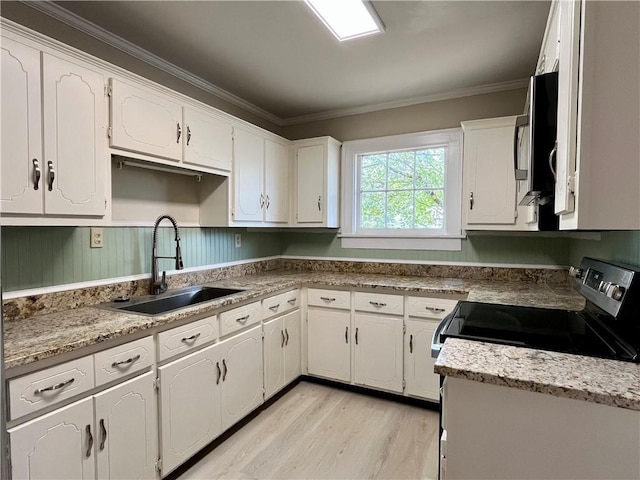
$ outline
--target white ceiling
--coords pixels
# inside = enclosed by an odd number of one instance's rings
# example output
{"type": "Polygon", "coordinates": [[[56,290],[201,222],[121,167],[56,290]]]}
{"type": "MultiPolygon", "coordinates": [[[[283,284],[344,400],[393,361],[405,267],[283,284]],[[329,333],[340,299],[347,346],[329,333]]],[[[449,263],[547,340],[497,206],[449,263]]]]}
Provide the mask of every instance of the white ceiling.
{"type": "Polygon", "coordinates": [[[549,7],[549,1],[373,1],[374,6],[386,27],[385,34],[338,43],[302,1],[59,1],[58,5],[263,110],[285,123],[292,123],[320,116],[337,116],[359,109],[373,110],[394,105],[416,103],[461,92],[468,92],[511,87],[533,73],[544,30],[549,7]]]}

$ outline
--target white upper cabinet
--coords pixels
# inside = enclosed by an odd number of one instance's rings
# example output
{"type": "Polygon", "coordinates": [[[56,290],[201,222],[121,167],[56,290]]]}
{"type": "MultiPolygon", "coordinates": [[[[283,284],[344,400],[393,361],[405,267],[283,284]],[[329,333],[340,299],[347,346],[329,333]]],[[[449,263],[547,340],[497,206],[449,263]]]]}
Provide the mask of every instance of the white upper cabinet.
{"type": "Polygon", "coordinates": [[[234,157],[233,180],[233,220],[248,222],[262,222],[265,199],[263,188],[264,166],[264,139],[257,134],[235,127],[233,137],[234,157]]]}
{"type": "Polygon", "coordinates": [[[264,185],[265,198],[264,211],[264,219],[267,222],[282,223],[287,223],[289,219],[290,190],[289,185],[289,148],[286,144],[268,140],[265,140],[264,185]]]}
{"type": "Polygon", "coordinates": [[[215,169],[230,171],[232,163],[232,125],[213,115],[200,110],[184,107],[183,112],[185,135],[183,142],[184,149],[183,156],[184,163],[215,169]]]}
{"type": "Polygon", "coordinates": [[[554,211],[560,215],[560,229],[611,230],[640,229],[640,179],[640,74],[640,2],[616,2],[558,2],[561,12],[559,80],[557,179],[554,211]]]}
{"type": "Polygon", "coordinates": [[[111,119],[110,146],[115,148],[152,155],[176,161],[180,161],[182,157],[182,142],[183,138],[182,117],[182,106],[170,98],[152,90],[135,86],[112,78],[110,79],[111,119]]]}
{"type": "Polygon", "coordinates": [[[295,197],[296,213],[295,224],[303,226],[326,227],[335,228],[339,227],[339,189],[340,143],[331,137],[321,137],[303,140],[293,142],[295,165],[295,197]]]}
{"type": "Polygon", "coordinates": [[[2,203],[2,214],[16,214],[62,216],[104,216],[106,212],[105,181],[106,158],[104,120],[104,79],[100,73],[80,65],[74,60],[44,53],[4,37],[2,43],[2,203]]]}

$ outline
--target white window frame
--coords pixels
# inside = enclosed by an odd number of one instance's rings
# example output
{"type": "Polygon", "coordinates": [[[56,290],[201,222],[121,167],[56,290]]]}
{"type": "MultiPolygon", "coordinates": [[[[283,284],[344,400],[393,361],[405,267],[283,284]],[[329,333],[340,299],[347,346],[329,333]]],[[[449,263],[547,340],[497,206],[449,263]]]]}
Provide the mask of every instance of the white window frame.
{"type": "Polygon", "coordinates": [[[342,148],[342,182],[341,231],[340,236],[343,248],[399,249],[460,251],[463,236],[461,218],[462,172],[462,128],[450,129],[389,136],[343,142],[342,148]],[[434,233],[420,232],[415,230],[389,229],[379,233],[358,232],[357,227],[359,202],[358,195],[359,155],[432,147],[446,145],[447,149],[445,183],[445,228],[434,233]]]}

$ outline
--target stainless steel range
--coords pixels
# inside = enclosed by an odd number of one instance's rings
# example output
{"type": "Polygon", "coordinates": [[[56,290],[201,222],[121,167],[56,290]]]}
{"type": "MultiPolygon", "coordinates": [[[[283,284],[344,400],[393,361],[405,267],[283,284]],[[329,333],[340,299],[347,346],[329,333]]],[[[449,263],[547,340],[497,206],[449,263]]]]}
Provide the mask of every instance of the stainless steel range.
{"type": "Polygon", "coordinates": [[[638,268],[585,257],[578,268],[571,266],[570,275],[574,277],[574,288],[586,298],[586,308],[579,312],[541,308],[500,305],[465,301],[459,302],[453,312],[441,322],[434,334],[432,345],[432,354],[435,358],[446,338],[457,338],[518,346],[640,363],[640,272],[638,268]]]}

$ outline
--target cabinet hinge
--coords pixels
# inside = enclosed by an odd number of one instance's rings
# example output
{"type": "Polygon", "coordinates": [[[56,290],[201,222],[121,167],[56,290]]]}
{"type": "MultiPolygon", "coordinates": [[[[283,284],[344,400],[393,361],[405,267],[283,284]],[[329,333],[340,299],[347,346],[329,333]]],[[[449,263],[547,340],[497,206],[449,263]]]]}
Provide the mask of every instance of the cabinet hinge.
{"type": "Polygon", "coordinates": [[[111,138],[112,136],[112,127],[108,127],[107,132],[108,138],[111,138]]]}
{"type": "Polygon", "coordinates": [[[155,390],[159,390],[160,388],[160,378],[158,377],[156,377],[153,382],[153,387],[155,390]]]}
{"type": "Polygon", "coordinates": [[[575,195],[575,189],[576,179],[575,175],[572,175],[568,177],[567,182],[567,188],[568,192],[572,195],[575,195]]]}
{"type": "Polygon", "coordinates": [[[105,210],[107,207],[107,198],[105,198],[104,202],[105,210]]]}
{"type": "Polygon", "coordinates": [[[265,337],[264,329],[261,333],[261,336],[263,340],[265,337]]]}
{"type": "Polygon", "coordinates": [[[403,391],[405,390],[406,386],[406,381],[407,380],[403,379],[402,384],[403,391]]]}
{"type": "Polygon", "coordinates": [[[403,334],[406,334],[406,325],[403,325],[403,334]]]}
{"type": "Polygon", "coordinates": [[[516,209],[515,208],[514,217],[515,218],[517,219],[518,217],[518,210],[516,209]]]}
{"type": "Polygon", "coordinates": [[[111,95],[112,97],[112,86],[110,85],[106,85],[105,88],[105,95],[110,97],[111,95]]]}
{"type": "Polygon", "coordinates": [[[262,392],[263,400],[266,398],[266,390],[263,386],[262,392]]]}
{"type": "Polygon", "coordinates": [[[232,218],[235,218],[235,207],[232,207],[231,210],[231,214],[232,218]]]}
{"type": "Polygon", "coordinates": [[[156,470],[161,473],[162,473],[162,459],[160,458],[159,457],[155,463],[156,470]]]}

